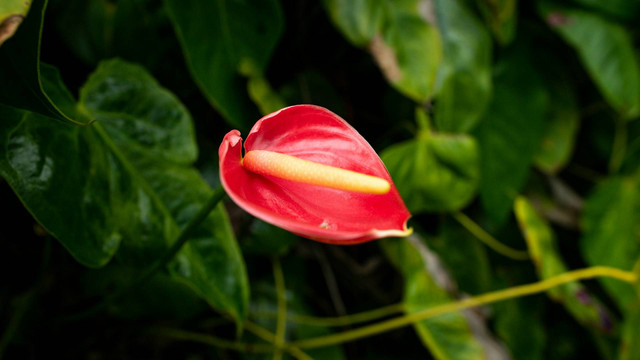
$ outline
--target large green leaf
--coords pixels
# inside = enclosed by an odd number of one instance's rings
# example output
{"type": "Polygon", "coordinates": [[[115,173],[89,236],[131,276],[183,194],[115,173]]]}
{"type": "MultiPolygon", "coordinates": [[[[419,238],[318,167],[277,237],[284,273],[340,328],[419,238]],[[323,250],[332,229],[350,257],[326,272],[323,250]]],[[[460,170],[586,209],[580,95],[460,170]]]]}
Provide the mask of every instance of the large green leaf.
{"type": "MultiPolygon", "coordinates": [[[[567,272],[568,269],[560,255],[557,246],[552,230],[545,220],[538,215],[533,207],[526,198],[519,196],[515,201],[514,208],[515,214],[528,245],[529,252],[541,279],[546,279],[567,272]]],[[[562,303],[578,322],[584,325],[603,333],[611,333],[615,325],[611,314],[601,302],[595,297],[579,282],[571,282],[547,291],[554,300],[562,303]]]]}
{"type": "MultiPolygon", "coordinates": [[[[197,152],[190,115],[173,95],[159,86],[156,81],[141,68],[119,61],[109,61],[103,63],[82,88],[80,106],[104,126],[105,131],[165,207],[178,227],[183,230],[213,193],[193,167],[197,152]]],[[[238,320],[246,315],[248,299],[248,288],[244,264],[223,206],[219,205],[195,230],[189,241],[177,256],[172,267],[173,272],[190,285],[217,309],[228,311],[238,320]]]]}
{"type": "Polygon", "coordinates": [[[18,28],[27,14],[31,5],[31,1],[19,0],[4,0],[0,5],[0,46],[6,40],[12,36],[18,28]]]}
{"type": "Polygon", "coordinates": [[[463,1],[459,0],[436,0],[435,7],[438,21],[438,25],[442,38],[444,53],[444,58],[438,74],[439,87],[434,118],[438,130],[452,132],[466,132],[474,127],[490,101],[491,89],[491,55],[492,47],[491,38],[488,32],[463,1]]]}
{"type": "MultiPolygon", "coordinates": [[[[640,242],[638,238],[638,216],[640,216],[640,188],[637,175],[628,177],[612,177],[600,183],[592,194],[588,197],[582,217],[582,223],[584,234],[580,242],[582,253],[589,264],[615,267],[625,270],[630,270],[640,255],[640,242]]],[[[621,308],[627,309],[637,296],[629,285],[612,279],[601,279],[602,283],[621,308]]]]}
{"type": "MultiPolygon", "coordinates": [[[[412,212],[433,211],[443,212],[461,209],[469,203],[476,192],[479,180],[478,153],[476,142],[471,136],[463,134],[454,135],[443,133],[433,133],[426,129],[422,129],[416,139],[393,145],[382,152],[381,157],[387,167],[407,206],[412,212]]],[[[420,110],[417,116],[425,116],[420,110]]]]}
{"type": "Polygon", "coordinates": [[[194,79],[210,102],[225,118],[230,124],[245,130],[258,118],[258,113],[251,103],[247,94],[247,80],[241,76],[258,76],[264,71],[283,29],[282,11],[277,0],[267,0],[254,2],[215,0],[211,1],[193,0],[165,0],[166,6],[181,44],[189,68],[194,79]]]}
{"type": "Polygon", "coordinates": [[[492,219],[499,223],[505,219],[511,208],[512,203],[527,179],[531,163],[541,141],[545,123],[548,98],[544,87],[531,63],[529,54],[521,48],[514,48],[497,64],[494,79],[494,95],[490,106],[476,132],[480,150],[480,170],[481,174],[480,195],[485,210],[492,219]]]}
{"type": "Polygon", "coordinates": [[[398,0],[391,2],[383,2],[372,0],[326,0],[325,4],[330,17],[338,29],[356,46],[368,48],[387,79],[398,91],[418,102],[425,102],[434,95],[436,75],[442,56],[442,43],[437,29],[433,23],[433,9],[424,9],[426,3],[427,8],[431,4],[417,0],[398,0]]]}
{"type": "Polygon", "coordinates": [[[583,11],[554,6],[548,3],[541,3],[540,12],[554,30],[568,43],[576,50],[584,66],[608,103],[614,108],[625,118],[634,118],[640,116],[640,67],[631,36],[623,27],[595,14],[583,11]]]}
{"type": "MultiPolygon", "coordinates": [[[[41,115],[5,106],[0,107],[3,121],[0,125],[0,148],[4,150],[0,162],[0,172],[41,225],[60,241],[76,259],[85,265],[95,267],[104,266],[116,253],[120,260],[134,266],[146,266],[159,258],[212,192],[191,165],[197,155],[190,115],[173,94],[162,88],[142,68],[119,61],[110,61],[101,65],[82,89],[79,110],[84,116],[99,121],[87,127],[76,127],[59,123],[41,115]]],[[[200,226],[179,254],[172,268],[176,274],[219,310],[231,313],[238,320],[245,316],[248,298],[247,282],[244,266],[223,208],[219,205],[200,226]]]]}
{"type": "Polygon", "coordinates": [[[0,89],[0,102],[18,108],[38,113],[48,117],[75,124],[83,124],[76,118],[75,113],[67,113],[64,108],[59,105],[56,100],[61,98],[65,100],[67,91],[61,83],[43,78],[43,70],[40,61],[41,29],[47,4],[47,0],[34,0],[28,15],[15,35],[0,46],[0,78],[4,82],[0,89]]]}
{"type": "MultiPolygon", "coordinates": [[[[407,313],[412,313],[456,300],[445,290],[440,282],[442,276],[433,272],[438,266],[432,261],[438,257],[429,250],[419,237],[413,235],[409,238],[397,239],[387,239],[379,242],[389,259],[401,272],[405,280],[405,288],[403,301],[407,313]]],[[[438,316],[418,323],[414,325],[423,342],[437,359],[487,359],[487,354],[481,343],[475,337],[467,320],[461,312],[456,312],[438,316]]]]}

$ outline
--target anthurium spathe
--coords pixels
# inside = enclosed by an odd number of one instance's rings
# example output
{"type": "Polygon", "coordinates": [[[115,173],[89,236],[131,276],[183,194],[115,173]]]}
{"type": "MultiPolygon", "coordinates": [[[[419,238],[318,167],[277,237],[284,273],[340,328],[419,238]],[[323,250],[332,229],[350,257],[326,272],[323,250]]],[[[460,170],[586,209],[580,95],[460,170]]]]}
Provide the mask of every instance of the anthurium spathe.
{"type": "Polygon", "coordinates": [[[223,186],[233,201],[249,213],[265,221],[305,237],[324,242],[342,244],[353,244],[390,236],[406,236],[412,232],[406,227],[410,215],[383,163],[369,144],[358,132],[339,116],[324,108],[311,105],[298,105],[285,108],[264,117],[255,124],[244,143],[245,154],[243,159],[242,142],[239,131],[233,130],[226,135],[219,149],[220,175],[223,186]]]}

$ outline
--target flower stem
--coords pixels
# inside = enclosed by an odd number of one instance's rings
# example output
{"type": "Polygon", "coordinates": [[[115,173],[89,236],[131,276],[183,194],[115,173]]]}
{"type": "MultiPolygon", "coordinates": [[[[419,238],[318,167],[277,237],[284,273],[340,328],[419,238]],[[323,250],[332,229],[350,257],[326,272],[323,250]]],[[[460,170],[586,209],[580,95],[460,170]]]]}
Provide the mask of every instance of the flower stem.
{"type": "Polygon", "coordinates": [[[526,251],[517,250],[504,245],[488,233],[470,218],[460,211],[452,212],[452,215],[459,223],[479,240],[498,253],[499,253],[514,260],[526,260],[530,258],[526,251]]]}
{"type": "MultiPolygon", "coordinates": [[[[325,327],[346,326],[371,321],[399,313],[404,312],[404,305],[400,303],[372,310],[359,313],[335,317],[320,317],[291,313],[287,314],[287,321],[290,323],[304,324],[305,325],[320,327],[325,327]]],[[[278,315],[272,312],[271,312],[257,312],[252,314],[253,316],[260,317],[274,317],[278,315]]]]}
{"type": "Polygon", "coordinates": [[[329,346],[376,335],[444,314],[505,300],[543,292],[560,285],[575,281],[597,277],[606,277],[613,278],[630,283],[634,283],[638,281],[637,275],[631,272],[613,268],[597,266],[589,268],[572,271],[537,282],[488,293],[456,302],[445,304],[402,316],[389,320],[360,328],[326,336],[296,341],[290,344],[300,348],[305,349],[329,346]]]}

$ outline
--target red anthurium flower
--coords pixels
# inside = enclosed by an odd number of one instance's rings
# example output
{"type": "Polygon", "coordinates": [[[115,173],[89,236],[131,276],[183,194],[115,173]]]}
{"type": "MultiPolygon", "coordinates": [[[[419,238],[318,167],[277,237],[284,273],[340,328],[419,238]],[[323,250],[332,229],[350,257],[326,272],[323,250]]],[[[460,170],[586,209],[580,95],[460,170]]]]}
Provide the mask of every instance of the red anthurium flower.
{"type": "Polygon", "coordinates": [[[255,124],[245,142],[245,157],[242,156],[242,139],[238,130],[233,130],[226,135],[219,149],[220,173],[222,184],[232,200],[246,211],[265,221],[307,238],[329,243],[352,244],[390,236],[408,236],[412,231],[406,227],[410,215],[382,161],[363,137],[343,119],[326,109],[310,105],[298,105],[285,108],[264,117],[255,124]]]}

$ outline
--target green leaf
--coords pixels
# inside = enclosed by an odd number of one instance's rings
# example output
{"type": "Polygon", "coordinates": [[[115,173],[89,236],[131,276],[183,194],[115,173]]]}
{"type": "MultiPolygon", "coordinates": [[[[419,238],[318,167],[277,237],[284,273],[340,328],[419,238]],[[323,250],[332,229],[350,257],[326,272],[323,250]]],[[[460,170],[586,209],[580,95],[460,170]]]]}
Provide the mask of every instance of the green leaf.
{"type": "Polygon", "coordinates": [[[14,34],[28,12],[31,4],[31,0],[4,0],[0,5],[0,46],[9,38],[14,34]]]}
{"type": "Polygon", "coordinates": [[[518,0],[476,0],[479,9],[497,41],[502,45],[506,45],[512,42],[515,37],[517,22],[517,10],[518,0]]]}
{"type": "MultiPolygon", "coordinates": [[[[421,239],[413,234],[410,238],[396,239],[386,239],[379,242],[390,261],[399,269],[405,279],[405,288],[403,301],[407,313],[412,313],[431,307],[451,302],[455,300],[443,287],[441,283],[442,275],[435,273],[434,269],[438,266],[433,259],[438,257],[428,249],[421,239]]],[[[424,344],[426,345],[436,359],[486,359],[487,355],[481,343],[475,337],[467,320],[461,312],[453,312],[416,323],[414,326],[424,344]]]]}
{"type": "MultiPolygon", "coordinates": [[[[515,199],[514,209],[516,217],[528,245],[530,254],[541,279],[545,279],[565,273],[569,270],[560,256],[552,230],[545,220],[540,217],[526,198],[520,196],[515,199]]],[[[555,300],[562,303],[578,322],[602,333],[613,333],[615,326],[612,315],[600,301],[595,297],[579,282],[571,282],[547,291],[549,296],[555,300]]]]}
{"type": "Polygon", "coordinates": [[[455,135],[440,133],[432,133],[427,130],[422,130],[416,139],[393,145],[382,152],[381,157],[388,169],[407,206],[411,212],[433,211],[442,212],[458,210],[467,205],[475,195],[479,181],[478,152],[476,142],[471,136],[462,134],[455,135]]]}
{"type": "Polygon", "coordinates": [[[504,221],[509,212],[512,203],[527,179],[531,163],[541,141],[546,115],[548,99],[544,87],[531,63],[529,54],[521,48],[512,48],[510,52],[498,63],[494,77],[494,94],[492,102],[476,132],[480,150],[480,171],[481,175],[480,196],[484,208],[493,221],[500,223],[504,221]]]}
{"type": "Polygon", "coordinates": [[[556,173],[567,164],[572,154],[574,147],[579,125],[580,113],[576,99],[572,89],[568,86],[567,82],[561,81],[556,81],[549,87],[550,95],[550,100],[549,109],[546,126],[541,144],[535,157],[535,163],[538,168],[548,173],[552,174],[556,173]]]}
{"type": "Polygon", "coordinates": [[[246,130],[258,117],[247,95],[247,82],[241,77],[263,73],[283,30],[282,12],[277,0],[268,0],[255,2],[218,0],[210,1],[188,0],[165,0],[165,4],[183,49],[184,55],[192,76],[206,97],[231,125],[246,130]]]}
{"type": "Polygon", "coordinates": [[[640,116],[640,66],[630,34],[621,26],[589,12],[564,8],[541,2],[540,12],[552,28],[570,45],[576,50],[584,66],[607,102],[625,118],[630,119],[640,116]]]}
{"type": "MultiPolygon", "coordinates": [[[[631,270],[640,255],[640,243],[638,239],[638,224],[637,220],[640,213],[640,191],[637,175],[628,177],[612,177],[599,184],[591,195],[587,199],[582,217],[583,236],[580,243],[583,256],[590,265],[610,266],[626,270],[631,270]]],[[[612,279],[600,279],[605,288],[622,309],[628,309],[637,296],[629,285],[612,279]]]]}
{"type": "Polygon", "coordinates": [[[68,92],[59,79],[50,79],[44,78],[43,69],[40,62],[41,29],[47,4],[47,0],[34,0],[29,14],[20,27],[19,31],[10,39],[0,46],[0,77],[6,85],[0,86],[0,102],[13,107],[38,113],[65,122],[76,124],[86,124],[86,120],[76,118],[75,113],[66,113],[64,107],[57,104],[56,99],[65,99],[68,92]]]}
{"type": "MultiPolygon", "coordinates": [[[[99,121],[87,127],[76,127],[60,123],[38,114],[0,105],[3,121],[0,125],[0,149],[4,150],[0,159],[0,172],[41,225],[62,243],[77,260],[87,266],[96,267],[104,265],[116,254],[122,262],[138,267],[147,266],[161,256],[212,193],[191,164],[197,155],[191,117],[176,97],[163,88],[141,68],[119,61],[110,61],[102,64],[81,90],[80,112],[99,121]]],[[[198,227],[189,242],[178,255],[172,268],[177,276],[193,288],[219,311],[229,312],[237,321],[245,317],[248,299],[248,287],[244,266],[223,208],[219,206],[198,227]]]]}
{"type": "Polygon", "coordinates": [[[130,246],[120,244],[125,240],[145,244],[143,253],[137,253],[147,259],[158,257],[166,246],[166,240],[177,236],[177,229],[168,216],[162,205],[108,139],[98,124],[83,128],[59,123],[42,115],[0,105],[0,147],[3,151],[0,161],[0,172],[38,222],[51,234],[58,239],[79,262],[86,266],[97,267],[105,265],[120,247],[130,248],[124,251],[132,255],[130,246]]]}
{"type": "MultiPolygon", "coordinates": [[[[81,106],[104,126],[105,131],[165,207],[177,227],[183,230],[212,194],[211,190],[192,165],[196,158],[197,152],[191,119],[187,111],[172,94],[158,85],[156,81],[141,68],[115,60],[102,63],[81,90],[81,106]]],[[[223,206],[219,205],[196,229],[190,239],[177,256],[171,267],[173,273],[190,285],[216,309],[230,312],[237,321],[245,317],[248,303],[248,283],[244,264],[223,206]]]]}
{"type": "Polygon", "coordinates": [[[398,91],[418,102],[425,102],[434,95],[436,74],[442,57],[442,43],[437,29],[433,24],[433,9],[424,10],[424,4],[419,0],[399,0],[391,2],[339,0],[325,1],[327,10],[336,27],[356,46],[368,48],[387,79],[398,91]]]}
{"type": "Polygon", "coordinates": [[[368,46],[373,37],[380,32],[386,17],[386,12],[385,3],[380,1],[372,0],[325,0],[324,5],[331,19],[336,26],[350,42],[359,47],[364,47],[368,46]]]}
{"type": "Polygon", "coordinates": [[[476,125],[489,103],[491,94],[491,59],[492,45],[490,35],[463,1],[459,0],[436,0],[435,6],[438,22],[438,27],[442,36],[444,58],[438,74],[439,87],[435,110],[434,120],[438,130],[450,132],[466,132],[470,130],[476,125]]]}

